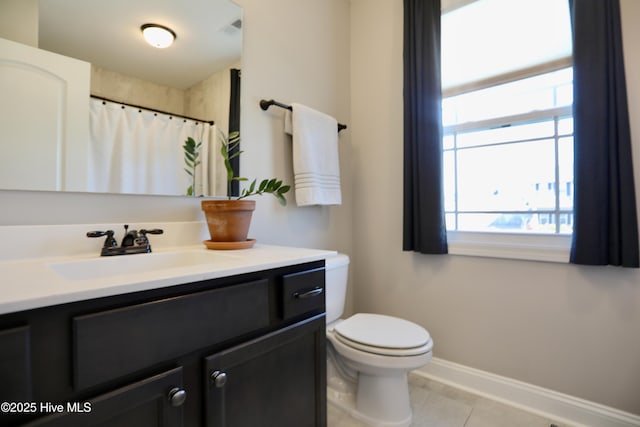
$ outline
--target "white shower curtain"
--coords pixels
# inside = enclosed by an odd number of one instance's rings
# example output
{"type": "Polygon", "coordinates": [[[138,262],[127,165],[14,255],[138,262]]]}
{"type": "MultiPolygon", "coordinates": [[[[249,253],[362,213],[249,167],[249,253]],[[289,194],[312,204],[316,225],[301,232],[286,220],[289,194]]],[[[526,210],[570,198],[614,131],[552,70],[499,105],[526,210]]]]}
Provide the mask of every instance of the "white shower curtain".
{"type": "Polygon", "coordinates": [[[186,195],[188,187],[192,184],[192,179],[185,170],[183,145],[188,137],[192,137],[197,143],[202,141],[200,156],[201,163],[196,170],[196,179],[194,195],[226,195],[226,176],[223,164],[219,158],[219,144],[218,135],[215,125],[172,116],[92,98],[90,102],[90,139],[88,183],[89,191],[112,193],[150,194],[165,195],[186,195]]]}

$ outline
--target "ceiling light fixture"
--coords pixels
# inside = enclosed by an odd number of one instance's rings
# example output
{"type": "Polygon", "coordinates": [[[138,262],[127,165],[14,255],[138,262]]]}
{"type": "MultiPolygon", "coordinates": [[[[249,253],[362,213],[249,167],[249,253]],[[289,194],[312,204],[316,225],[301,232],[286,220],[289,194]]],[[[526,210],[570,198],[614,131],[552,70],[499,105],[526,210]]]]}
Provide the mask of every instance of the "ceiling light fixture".
{"type": "Polygon", "coordinates": [[[157,48],[165,48],[171,45],[176,38],[176,34],[170,29],[166,27],[160,25],[154,24],[145,24],[141,26],[141,30],[146,41],[151,45],[157,48]]]}

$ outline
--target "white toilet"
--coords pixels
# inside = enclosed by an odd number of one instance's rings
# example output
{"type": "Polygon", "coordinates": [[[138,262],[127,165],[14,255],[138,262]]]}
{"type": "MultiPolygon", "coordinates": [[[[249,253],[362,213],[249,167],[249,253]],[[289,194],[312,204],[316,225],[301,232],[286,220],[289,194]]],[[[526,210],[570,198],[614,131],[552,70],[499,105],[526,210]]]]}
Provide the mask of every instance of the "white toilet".
{"type": "Polygon", "coordinates": [[[352,416],[371,426],[388,427],[408,427],[412,422],[407,373],[428,363],[432,356],[433,342],[427,330],[407,320],[378,314],[356,314],[346,319],[340,319],[344,309],[347,285],[349,258],[343,254],[326,259],[327,373],[327,396],[329,401],[346,411],[352,416]]]}

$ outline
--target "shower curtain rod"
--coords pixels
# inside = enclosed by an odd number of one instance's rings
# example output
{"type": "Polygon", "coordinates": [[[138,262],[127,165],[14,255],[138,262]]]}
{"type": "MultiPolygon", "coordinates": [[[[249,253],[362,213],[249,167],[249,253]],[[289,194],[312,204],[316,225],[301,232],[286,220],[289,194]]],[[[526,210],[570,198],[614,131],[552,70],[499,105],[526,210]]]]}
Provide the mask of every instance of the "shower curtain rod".
{"type": "MultiPolygon", "coordinates": [[[[281,108],[291,111],[293,110],[292,106],[281,103],[274,100],[273,99],[269,100],[264,100],[264,99],[260,101],[260,106],[262,110],[266,111],[270,106],[274,105],[281,108]]],[[[338,132],[342,130],[347,128],[347,125],[339,123],[338,124],[338,132]]]]}
{"type": "Polygon", "coordinates": [[[213,121],[208,121],[195,118],[178,114],[176,114],[160,110],[128,103],[114,100],[104,97],[94,95],[90,95],[90,97],[98,100],[105,101],[130,107],[153,112],[156,113],[163,114],[175,117],[209,124],[214,126],[215,122],[213,121]]]}

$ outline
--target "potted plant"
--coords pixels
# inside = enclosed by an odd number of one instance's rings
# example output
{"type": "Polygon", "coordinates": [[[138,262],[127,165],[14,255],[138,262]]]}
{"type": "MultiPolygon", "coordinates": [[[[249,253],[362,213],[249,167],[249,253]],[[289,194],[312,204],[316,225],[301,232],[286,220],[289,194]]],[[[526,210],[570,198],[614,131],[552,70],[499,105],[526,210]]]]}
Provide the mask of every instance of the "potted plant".
{"type": "Polygon", "coordinates": [[[202,142],[196,143],[192,137],[188,137],[183,147],[184,155],[184,159],[186,167],[184,169],[191,178],[191,183],[187,189],[186,195],[191,196],[196,196],[196,167],[201,164],[199,159],[202,142]]]}
{"type": "Polygon", "coordinates": [[[255,200],[246,200],[248,196],[267,194],[271,194],[278,200],[281,205],[285,206],[287,201],[284,195],[290,190],[290,186],[275,178],[261,180],[259,184],[256,178],[236,196],[231,195],[231,183],[235,181],[244,182],[249,180],[244,177],[236,176],[231,164],[231,160],[239,156],[242,152],[239,148],[240,139],[239,132],[231,132],[228,138],[220,131],[221,146],[220,150],[227,174],[228,198],[215,200],[202,200],[201,206],[206,218],[211,239],[208,246],[215,248],[220,247],[214,242],[223,242],[222,248],[234,248],[251,247],[255,241],[248,241],[247,237],[251,219],[255,206],[255,200]],[[237,244],[227,244],[233,241],[237,244]]]}

